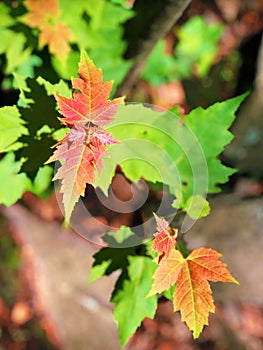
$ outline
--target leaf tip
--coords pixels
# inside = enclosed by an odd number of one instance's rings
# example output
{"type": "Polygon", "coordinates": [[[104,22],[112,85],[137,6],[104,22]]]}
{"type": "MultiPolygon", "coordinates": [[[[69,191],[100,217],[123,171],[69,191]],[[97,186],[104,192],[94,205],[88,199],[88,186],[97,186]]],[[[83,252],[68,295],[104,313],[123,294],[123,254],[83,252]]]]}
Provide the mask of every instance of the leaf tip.
{"type": "Polygon", "coordinates": [[[228,282],[236,283],[234,284],[240,285],[239,281],[237,280],[232,276],[231,275],[231,280],[228,282]]]}
{"type": "Polygon", "coordinates": [[[156,293],[151,289],[147,295],[146,296],[147,299],[155,295],[156,293]]]}
{"type": "Polygon", "coordinates": [[[94,62],[93,61],[89,56],[85,49],[81,49],[80,54],[80,61],[79,66],[80,68],[82,64],[84,64],[88,66],[95,66],[94,62]]]}
{"type": "Polygon", "coordinates": [[[193,337],[194,339],[198,339],[200,334],[201,334],[203,327],[202,329],[194,330],[193,331],[193,337]]]}

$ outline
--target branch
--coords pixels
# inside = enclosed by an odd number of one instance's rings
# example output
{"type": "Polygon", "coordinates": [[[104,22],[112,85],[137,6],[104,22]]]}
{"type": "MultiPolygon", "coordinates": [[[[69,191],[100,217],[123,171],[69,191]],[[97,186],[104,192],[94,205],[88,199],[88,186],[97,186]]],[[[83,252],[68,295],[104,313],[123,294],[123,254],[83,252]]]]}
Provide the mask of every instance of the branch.
{"type": "Polygon", "coordinates": [[[159,40],[165,36],[171,29],[182,14],[185,9],[192,0],[161,0],[157,1],[147,0],[141,0],[135,2],[134,10],[140,14],[128,22],[125,32],[125,37],[130,39],[128,47],[125,54],[125,58],[129,59],[134,58],[132,66],[123,81],[118,87],[116,92],[116,96],[127,95],[137,81],[143,68],[145,60],[159,40]]]}
{"type": "Polygon", "coordinates": [[[259,49],[257,64],[257,70],[256,74],[255,83],[256,88],[258,91],[262,91],[263,89],[263,36],[262,34],[261,43],[259,49]]]}

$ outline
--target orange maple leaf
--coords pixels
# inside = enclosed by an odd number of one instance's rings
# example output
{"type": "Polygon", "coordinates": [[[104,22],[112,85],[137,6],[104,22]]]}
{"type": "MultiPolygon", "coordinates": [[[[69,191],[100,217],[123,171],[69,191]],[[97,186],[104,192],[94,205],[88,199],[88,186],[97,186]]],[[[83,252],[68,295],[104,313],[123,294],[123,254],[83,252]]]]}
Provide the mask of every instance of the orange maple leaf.
{"type": "Polygon", "coordinates": [[[73,36],[71,32],[64,22],[59,21],[59,4],[58,0],[27,0],[23,3],[29,11],[29,12],[22,17],[22,21],[29,26],[33,28],[37,28],[40,30],[39,37],[39,43],[41,47],[48,45],[49,51],[56,56],[63,62],[65,61],[67,57],[70,50],[70,46],[69,43],[73,36]]]}
{"type": "Polygon", "coordinates": [[[33,28],[43,28],[49,21],[50,20],[55,18],[59,16],[59,4],[57,0],[25,0],[24,3],[25,7],[29,10],[29,12],[23,16],[23,21],[29,26],[33,28]]]}
{"type": "Polygon", "coordinates": [[[70,47],[69,42],[72,37],[72,35],[70,31],[64,23],[58,22],[59,23],[46,25],[41,31],[39,35],[39,43],[41,47],[48,45],[50,53],[58,57],[61,61],[65,61],[70,51],[70,47]]]}
{"type": "Polygon", "coordinates": [[[209,281],[233,282],[238,284],[227,269],[225,264],[219,260],[221,254],[214,250],[205,248],[197,248],[185,259],[179,250],[173,249],[170,253],[167,259],[162,259],[154,275],[154,282],[151,290],[148,296],[165,291],[176,283],[173,297],[174,311],[181,311],[182,321],[185,321],[189,328],[193,333],[194,338],[198,337],[204,326],[208,324],[208,320],[209,312],[214,312],[215,308],[209,281]]]}
{"type": "Polygon", "coordinates": [[[84,51],[82,52],[79,67],[79,74],[80,78],[72,79],[73,88],[78,90],[74,92],[73,98],[67,98],[57,95],[56,96],[60,110],[58,111],[65,117],[60,119],[64,124],[71,128],[68,134],[56,145],[57,149],[46,163],[52,162],[58,160],[63,162],[55,175],[54,180],[58,179],[62,180],[61,188],[60,190],[63,194],[63,202],[65,210],[65,220],[69,221],[73,209],[80,196],[84,196],[85,188],[87,183],[94,185],[95,177],[95,170],[99,169],[102,156],[106,151],[107,145],[118,142],[110,136],[110,134],[101,127],[111,121],[119,106],[124,98],[119,98],[112,101],[108,100],[111,89],[112,83],[103,82],[101,70],[96,68],[93,62],[84,51]]]}
{"type": "Polygon", "coordinates": [[[152,250],[164,255],[168,257],[173,247],[174,249],[176,242],[177,231],[179,231],[175,229],[173,233],[172,230],[169,225],[169,224],[164,218],[160,217],[158,217],[154,212],[154,216],[156,220],[157,226],[157,231],[154,235],[154,239],[153,243],[152,250]]]}

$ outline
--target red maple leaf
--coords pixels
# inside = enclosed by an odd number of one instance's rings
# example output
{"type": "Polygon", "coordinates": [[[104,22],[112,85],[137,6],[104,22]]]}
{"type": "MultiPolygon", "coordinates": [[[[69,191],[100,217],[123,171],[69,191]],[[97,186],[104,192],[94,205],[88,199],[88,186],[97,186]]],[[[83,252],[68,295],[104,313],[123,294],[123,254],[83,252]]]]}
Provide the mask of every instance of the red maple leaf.
{"type": "Polygon", "coordinates": [[[59,112],[65,117],[59,119],[65,124],[71,128],[68,134],[56,145],[57,149],[47,162],[59,160],[62,164],[55,176],[54,180],[58,179],[62,180],[61,188],[60,190],[63,194],[63,202],[65,210],[65,220],[69,221],[73,209],[80,196],[84,196],[85,188],[87,183],[94,185],[95,177],[95,170],[99,169],[101,159],[107,148],[107,145],[118,142],[107,132],[101,126],[111,121],[118,107],[124,98],[119,98],[112,101],[108,100],[112,83],[103,82],[101,70],[97,69],[92,61],[85,52],[82,52],[79,68],[79,79],[72,79],[73,87],[79,90],[74,92],[73,98],[67,98],[60,96],[56,96],[60,108],[59,112]]]}
{"type": "Polygon", "coordinates": [[[79,66],[79,74],[80,78],[72,78],[72,86],[75,91],[73,94],[73,98],[67,98],[62,96],[56,95],[57,102],[60,108],[59,112],[65,117],[60,119],[64,124],[70,127],[76,122],[83,120],[92,125],[103,126],[110,122],[116,113],[119,106],[123,99],[124,98],[118,98],[113,100],[109,100],[113,82],[103,82],[101,69],[97,69],[92,60],[86,54],[82,54],[79,66]]]}
{"type": "MultiPolygon", "coordinates": [[[[176,243],[177,230],[172,231],[170,227],[168,222],[163,218],[158,216],[154,213],[157,225],[157,231],[154,235],[154,239],[152,249],[157,252],[161,254],[163,254],[164,253],[166,257],[168,257],[172,249],[175,247],[176,243]]],[[[163,257],[163,255],[160,256],[163,257]]]]}

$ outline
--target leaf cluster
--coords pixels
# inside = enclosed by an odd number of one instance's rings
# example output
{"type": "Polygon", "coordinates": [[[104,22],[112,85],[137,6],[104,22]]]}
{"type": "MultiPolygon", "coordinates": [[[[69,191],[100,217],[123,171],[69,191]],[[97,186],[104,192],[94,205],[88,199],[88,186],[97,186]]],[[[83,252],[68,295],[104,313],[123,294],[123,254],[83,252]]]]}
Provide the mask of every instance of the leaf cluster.
{"type": "MultiPolygon", "coordinates": [[[[8,88],[13,86],[20,92],[17,105],[0,107],[0,204],[13,205],[28,190],[40,196],[47,194],[50,190],[53,169],[45,163],[56,161],[61,164],[54,178],[61,181],[65,214],[68,223],[79,196],[84,196],[87,183],[99,188],[106,194],[118,166],[129,181],[136,182],[143,178],[149,186],[155,186],[168,193],[173,202],[168,213],[173,217],[178,210],[194,220],[209,214],[210,209],[206,194],[219,192],[221,187],[235,171],[221,163],[219,156],[234,136],[228,131],[235,118],[235,114],[245,95],[212,105],[206,109],[199,107],[184,116],[177,105],[169,111],[154,109],[144,104],[123,104],[123,98],[111,99],[116,87],[123,79],[131,63],[123,58],[126,44],[123,40],[123,23],[135,15],[124,0],[81,0],[77,2],[66,0],[28,0],[15,3],[0,3],[1,18],[0,29],[0,61],[5,78],[2,85],[8,88]],[[116,86],[112,86],[111,78],[115,78],[116,86]],[[37,77],[39,70],[45,78],[37,77]],[[57,141],[56,148],[53,154],[52,148],[57,141]],[[79,52],[82,48],[81,58],[79,63],[79,52]]],[[[109,232],[102,238],[108,245],[95,255],[90,281],[118,270],[120,274],[112,295],[115,319],[118,323],[121,345],[125,344],[145,317],[154,318],[158,299],[157,293],[162,293],[174,301],[174,308],[181,311],[182,317],[197,337],[208,320],[208,313],[215,311],[208,281],[235,281],[219,259],[219,253],[203,248],[194,251],[187,256],[176,240],[178,235],[185,230],[184,226],[172,231],[166,219],[156,216],[157,228],[153,242],[127,227],[122,227],[116,232],[109,232]]],[[[193,74],[204,78],[213,63],[222,29],[220,25],[207,26],[202,18],[194,17],[178,30],[178,42],[171,57],[165,54],[165,41],[159,41],[146,63],[142,78],[154,85],[188,77],[193,74]]],[[[152,230],[145,224],[143,228],[152,239],[152,230]]]]}
{"type": "Polygon", "coordinates": [[[83,0],[76,2],[65,0],[61,1],[55,0],[43,1],[21,0],[15,3],[11,2],[5,3],[1,1],[0,8],[1,17],[0,30],[1,39],[0,48],[0,60],[3,72],[7,76],[4,84],[10,88],[11,73],[17,73],[26,76],[35,77],[38,71],[44,70],[52,80],[60,77],[67,80],[76,75],[80,49],[88,50],[91,55],[102,68],[107,79],[114,78],[117,83],[121,82],[129,67],[130,63],[122,58],[126,45],[122,38],[123,32],[122,24],[134,15],[133,11],[127,7],[125,1],[106,1],[102,0],[90,1],[83,0]]]}

